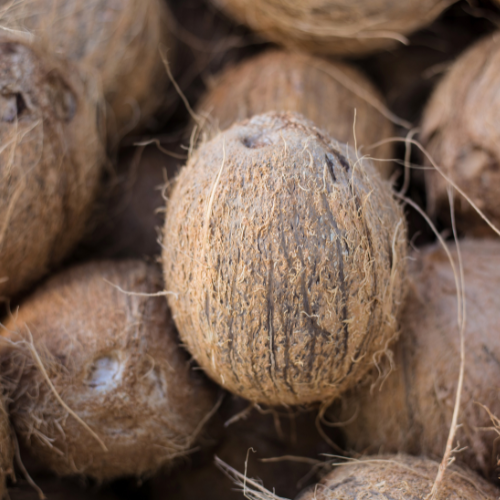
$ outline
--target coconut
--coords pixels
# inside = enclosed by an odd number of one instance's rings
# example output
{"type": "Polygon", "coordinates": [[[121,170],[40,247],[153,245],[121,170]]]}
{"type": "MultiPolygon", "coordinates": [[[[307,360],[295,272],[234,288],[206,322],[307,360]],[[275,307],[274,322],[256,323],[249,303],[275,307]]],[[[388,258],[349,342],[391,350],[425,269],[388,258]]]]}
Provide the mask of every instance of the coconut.
{"type": "MultiPolygon", "coordinates": [[[[402,335],[396,346],[395,369],[378,387],[361,387],[343,399],[339,420],[349,422],[344,428],[349,447],[359,451],[406,452],[414,454],[424,453],[432,457],[441,457],[445,449],[454,407],[460,367],[460,334],[457,322],[457,295],[453,271],[443,248],[432,246],[415,255],[416,262],[412,271],[412,284],[402,319],[402,335]]],[[[498,434],[494,427],[500,423],[489,415],[500,417],[500,401],[497,381],[500,376],[500,298],[498,294],[500,279],[500,242],[493,240],[470,240],[460,242],[464,270],[466,315],[465,336],[465,374],[455,446],[461,451],[453,456],[489,477],[494,471],[499,453],[497,443],[498,434]]],[[[456,262],[456,249],[449,248],[456,262]]]]}
{"type": "Polygon", "coordinates": [[[0,139],[2,146],[0,153],[0,297],[4,299],[23,290],[64,258],[82,236],[89,213],[98,188],[102,165],[105,161],[99,110],[101,101],[93,80],[80,73],[72,65],[57,61],[27,43],[8,35],[0,37],[0,139]]]}
{"type": "Polygon", "coordinates": [[[353,150],[333,140],[300,115],[291,113],[268,113],[237,124],[200,147],[180,173],[167,206],[162,258],[167,289],[175,294],[168,297],[181,337],[194,357],[210,377],[229,390],[251,401],[273,405],[310,403],[336,397],[362,377],[397,335],[397,317],[405,287],[406,229],[402,210],[392,197],[390,185],[381,178],[369,161],[357,158],[353,150]]]}
{"type": "MultiPolygon", "coordinates": [[[[500,34],[496,33],[475,44],[458,59],[438,86],[426,108],[422,123],[422,141],[433,159],[442,170],[486,215],[496,226],[500,226],[500,208],[498,201],[500,194],[500,129],[497,125],[500,118],[500,102],[497,96],[500,79],[500,34]]],[[[430,169],[426,174],[426,181],[430,212],[449,215],[448,181],[436,171],[430,169]]],[[[482,222],[477,213],[465,199],[455,191],[457,219],[460,228],[472,234],[481,231],[482,222]]]]}
{"type": "Polygon", "coordinates": [[[354,4],[349,0],[331,0],[327,2],[323,0],[297,0],[293,2],[281,0],[213,0],[216,5],[240,22],[246,24],[258,32],[265,38],[285,46],[317,53],[359,56],[391,47],[396,42],[407,42],[404,36],[431,23],[439,14],[456,0],[406,0],[402,3],[391,0],[367,0],[359,1],[354,4]]]}
{"type": "MultiPolygon", "coordinates": [[[[319,483],[298,497],[297,500],[342,500],[353,499],[374,500],[383,499],[400,500],[421,499],[428,498],[433,486],[438,470],[439,464],[429,459],[401,455],[393,456],[379,456],[367,457],[359,461],[348,462],[339,466],[319,483]]],[[[434,500],[493,500],[498,498],[500,491],[470,471],[452,465],[446,473],[434,500]]]]}
{"type": "Polygon", "coordinates": [[[201,379],[195,378],[185,353],[180,350],[175,330],[164,299],[143,296],[162,289],[160,271],[140,261],[103,261],[85,264],[65,271],[53,277],[22,304],[18,312],[5,323],[5,334],[11,342],[5,342],[0,357],[9,395],[12,401],[10,407],[11,418],[21,441],[27,445],[32,453],[58,475],[84,474],[101,481],[127,475],[147,475],[189,451],[214,403],[211,391],[204,386],[201,379]],[[133,291],[136,295],[125,294],[122,290],[133,291]]]}
{"type": "Polygon", "coordinates": [[[109,106],[109,127],[120,135],[143,123],[155,111],[162,99],[163,89],[167,81],[167,75],[159,52],[160,44],[164,45],[165,51],[172,46],[172,41],[166,28],[166,6],[162,0],[88,0],[84,2],[73,0],[0,0],[3,5],[2,25],[30,30],[50,52],[77,62],[95,71],[100,77],[104,93],[109,106]]]}
{"type": "MultiPolygon", "coordinates": [[[[368,79],[359,71],[346,63],[330,61],[308,55],[272,50],[259,55],[225,71],[204,97],[198,109],[201,114],[209,114],[219,129],[226,129],[235,122],[269,111],[292,111],[301,113],[335,138],[352,146],[368,148],[374,144],[393,135],[391,122],[380,111],[383,98],[368,79]]],[[[364,150],[363,153],[386,160],[392,157],[392,144],[388,142],[372,150],[364,150]]],[[[391,172],[391,165],[387,162],[377,162],[377,166],[384,177],[388,178],[391,172]]]]}

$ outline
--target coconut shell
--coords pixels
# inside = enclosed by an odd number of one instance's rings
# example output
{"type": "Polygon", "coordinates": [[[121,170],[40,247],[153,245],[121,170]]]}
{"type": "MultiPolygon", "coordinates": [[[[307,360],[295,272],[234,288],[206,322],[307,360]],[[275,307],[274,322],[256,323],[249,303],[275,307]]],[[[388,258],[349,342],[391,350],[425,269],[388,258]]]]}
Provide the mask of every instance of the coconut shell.
{"type": "MultiPolygon", "coordinates": [[[[457,294],[453,272],[444,250],[436,246],[432,246],[415,255],[416,261],[412,270],[410,291],[402,319],[402,333],[395,349],[395,370],[380,384],[360,388],[343,399],[340,420],[350,422],[344,427],[349,447],[362,452],[368,451],[422,453],[440,459],[445,449],[454,408],[460,365],[460,335],[457,319],[457,294]]],[[[500,242],[493,240],[471,240],[462,241],[460,245],[464,269],[466,316],[465,339],[466,358],[465,375],[455,445],[461,449],[454,457],[487,476],[492,476],[500,454],[497,443],[498,434],[486,408],[495,416],[500,417],[500,403],[498,382],[500,375],[500,298],[498,292],[500,280],[500,242]]],[[[456,262],[457,252],[449,248],[456,262]]]]}
{"type": "MultiPolygon", "coordinates": [[[[359,71],[346,63],[330,61],[304,54],[273,50],[259,55],[225,71],[205,96],[198,108],[200,113],[209,115],[218,127],[223,130],[238,121],[269,111],[292,111],[301,113],[337,140],[362,149],[363,153],[377,158],[388,159],[392,157],[392,146],[389,142],[374,149],[366,148],[393,135],[392,123],[372,105],[381,105],[383,98],[369,80],[359,71]]],[[[387,179],[392,169],[389,162],[376,162],[376,166],[387,179]]]]}
{"type": "MultiPolygon", "coordinates": [[[[475,44],[457,60],[438,86],[427,106],[422,120],[422,142],[435,162],[456,185],[465,192],[496,226],[500,228],[500,206],[498,202],[500,191],[500,104],[498,97],[498,88],[500,84],[500,34],[496,33],[475,44]]],[[[449,183],[437,172],[429,169],[426,173],[426,181],[429,209],[433,214],[440,213],[449,219],[450,208],[447,188],[449,183]]],[[[484,223],[474,209],[460,194],[455,191],[457,222],[461,229],[470,234],[480,234],[484,223]]]]}
{"type": "Polygon", "coordinates": [[[228,390],[254,402],[271,404],[303,404],[336,397],[361,378],[397,335],[397,317],[405,286],[406,229],[402,210],[392,197],[390,185],[383,180],[368,160],[357,160],[354,151],[334,141],[300,115],[291,113],[268,113],[234,125],[199,148],[181,172],[168,203],[162,257],[167,289],[177,294],[168,297],[182,340],[207,374],[228,390]]]}
{"type": "Polygon", "coordinates": [[[397,42],[406,41],[404,36],[431,23],[439,14],[456,0],[407,0],[398,2],[393,0],[365,0],[353,2],[349,0],[296,0],[292,2],[284,0],[213,0],[215,4],[238,21],[247,25],[258,32],[265,38],[287,47],[305,50],[309,52],[350,56],[359,56],[389,48],[397,42]]]}
{"type": "Polygon", "coordinates": [[[13,296],[31,284],[63,259],[82,236],[98,188],[102,165],[105,161],[99,110],[101,101],[93,80],[77,71],[72,65],[57,61],[27,43],[9,36],[0,36],[0,154],[0,300],[13,296]]]}
{"type": "Polygon", "coordinates": [[[144,123],[157,108],[163,98],[167,75],[159,51],[161,43],[170,59],[173,42],[166,28],[166,6],[163,0],[89,0],[82,2],[78,0],[35,0],[19,1],[1,0],[3,25],[30,30],[49,51],[93,70],[100,78],[105,97],[108,103],[108,123],[111,133],[116,132],[119,136],[144,123]]]}
{"type": "Polygon", "coordinates": [[[137,293],[157,293],[162,287],[161,276],[157,269],[140,261],[102,261],[79,266],[56,275],[40,288],[20,306],[19,312],[5,322],[5,333],[14,344],[5,344],[0,356],[11,400],[11,418],[21,441],[28,445],[32,454],[59,475],[85,474],[101,481],[127,475],[141,476],[150,474],[188,452],[198,436],[203,421],[214,405],[212,394],[194,374],[184,351],[179,348],[177,337],[164,299],[125,294],[114,286],[137,293]],[[31,337],[41,365],[29,348],[31,337]],[[54,395],[56,390],[65,405],[54,395]],[[48,379],[55,389],[49,388],[48,379]]]}
{"type": "MultiPolygon", "coordinates": [[[[353,500],[357,499],[370,500],[388,499],[393,500],[419,500],[427,498],[431,491],[438,471],[439,464],[429,459],[399,455],[389,456],[368,457],[359,461],[349,462],[338,467],[318,484],[300,496],[296,500],[353,500]]],[[[500,493],[497,489],[470,471],[452,465],[446,472],[438,492],[433,498],[437,500],[496,500],[500,493]]]]}

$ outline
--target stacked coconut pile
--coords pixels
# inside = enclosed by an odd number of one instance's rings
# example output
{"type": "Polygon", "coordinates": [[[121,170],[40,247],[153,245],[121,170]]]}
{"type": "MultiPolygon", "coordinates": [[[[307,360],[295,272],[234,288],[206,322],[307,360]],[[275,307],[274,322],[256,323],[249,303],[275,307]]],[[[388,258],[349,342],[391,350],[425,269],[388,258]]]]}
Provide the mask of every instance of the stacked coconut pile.
{"type": "Polygon", "coordinates": [[[498,333],[500,329],[500,214],[496,197],[500,190],[500,38],[489,19],[499,18],[498,7],[453,1],[227,0],[172,2],[165,0],[0,0],[0,315],[0,498],[209,499],[435,499],[499,499],[500,428],[498,333]]]}

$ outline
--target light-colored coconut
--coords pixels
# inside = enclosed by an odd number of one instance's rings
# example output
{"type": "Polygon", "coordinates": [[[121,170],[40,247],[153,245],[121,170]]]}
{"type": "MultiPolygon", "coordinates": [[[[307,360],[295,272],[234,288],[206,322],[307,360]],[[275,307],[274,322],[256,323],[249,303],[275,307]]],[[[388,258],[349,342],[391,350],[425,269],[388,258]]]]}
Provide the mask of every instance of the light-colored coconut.
{"type": "MultiPolygon", "coordinates": [[[[496,33],[477,43],[461,56],[439,84],[426,108],[422,123],[422,142],[436,163],[472,200],[491,220],[496,226],[500,228],[500,206],[498,202],[500,193],[500,100],[497,94],[500,83],[500,34],[496,33]]],[[[430,212],[439,212],[449,219],[450,215],[449,201],[447,189],[448,183],[437,171],[431,170],[425,172],[430,212]]],[[[455,206],[459,227],[470,234],[480,234],[484,223],[476,212],[466,200],[455,191],[456,202],[455,206]]]]}
{"type": "Polygon", "coordinates": [[[201,378],[196,378],[185,352],[181,350],[165,299],[126,294],[116,288],[143,294],[156,293],[162,288],[160,271],[140,261],[104,261],[79,266],[56,275],[27,299],[5,324],[4,335],[16,344],[9,344],[4,340],[0,356],[11,401],[10,414],[20,440],[29,446],[31,452],[58,475],[84,474],[102,481],[125,475],[147,475],[189,451],[197,438],[204,420],[214,405],[212,392],[205,387],[201,378]],[[39,360],[30,348],[31,336],[39,360]]]}
{"type": "Polygon", "coordinates": [[[0,0],[0,12],[3,26],[26,30],[33,34],[49,51],[93,70],[99,76],[108,105],[108,123],[110,132],[120,135],[143,123],[157,108],[163,97],[167,76],[159,51],[162,44],[169,59],[172,55],[171,49],[173,42],[167,30],[165,2],[161,0],[87,0],[83,2],[76,0],[0,0]]]}
{"type": "Polygon", "coordinates": [[[180,173],[168,203],[162,257],[167,289],[175,293],[169,300],[182,340],[208,375],[227,389],[249,400],[273,405],[309,403],[336,397],[361,378],[397,335],[397,317],[405,290],[406,229],[402,209],[393,199],[390,186],[367,160],[357,160],[355,151],[337,143],[299,114],[272,112],[236,124],[200,147],[180,173]]]}
{"type": "MultiPolygon", "coordinates": [[[[452,419],[460,366],[460,334],[457,317],[457,295],[452,268],[443,249],[432,245],[416,254],[409,294],[402,321],[402,332],[396,348],[395,369],[383,383],[360,388],[341,401],[342,410],[339,421],[351,422],[345,426],[348,447],[361,452],[368,451],[422,453],[440,459],[444,452],[452,419]]],[[[491,419],[488,411],[500,418],[500,392],[497,381],[500,377],[500,298],[498,291],[500,280],[500,242],[492,240],[465,240],[460,243],[464,269],[466,316],[465,339],[465,374],[456,440],[453,444],[462,450],[453,456],[488,476],[493,474],[500,452],[498,445],[498,432],[493,428],[500,423],[491,419]]],[[[456,261],[456,250],[450,249],[456,261]]]]}
{"type": "MultiPolygon", "coordinates": [[[[324,129],[334,138],[353,147],[361,148],[363,154],[387,160],[392,157],[392,143],[388,142],[374,149],[368,149],[372,145],[393,136],[393,129],[390,120],[381,113],[383,98],[369,80],[359,71],[346,63],[330,61],[309,55],[272,50],[257,56],[225,71],[203,98],[197,109],[202,114],[208,114],[216,126],[223,130],[238,121],[269,111],[288,111],[299,112],[312,121],[320,128],[324,129]]],[[[375,162],[383,177],[388,178],[392,170],[390,162],[375,162]]]]}
{"type": "Polygon", "coordinates": [[[98,188],[102,165],[105,160],[100,116],[102,116],[101,99],[92,79],[79,73],[74,66],[53,59],[44,53],[10,35],[1,35],[0,40],[0,184],[0,298],[5,299],[23,290],[64,258],[82,236],[89,213],[98,188]]]}
{"type": "Polygon", "coordinates": [[[403,1],[385,0],[365,0],[353,2],[349,0],[213,0],[215,4],[240,22],[246,24],[266,38],[285,46],[317,53],[358,56],[388,48],[398,42],[406,42],[404,36],[431,23],[442,11],[456,0],[407,0],[403,1]]]}
{"type": "MultiPolygon", "coordinates": [[[[396,500],[422,500],[429,497],[438,471],[439,464],[429,459],[399,455],[377,456],[367,457],[359,461],[349,462],[338,467],[319,483],[306,492],[299,496],[296,500],[396,500]]],[[[497,489],[472,472],[452,465],[445,474],[444,479],[434,499],[439,500],[496,500],[500,493],[497,489]]]]}

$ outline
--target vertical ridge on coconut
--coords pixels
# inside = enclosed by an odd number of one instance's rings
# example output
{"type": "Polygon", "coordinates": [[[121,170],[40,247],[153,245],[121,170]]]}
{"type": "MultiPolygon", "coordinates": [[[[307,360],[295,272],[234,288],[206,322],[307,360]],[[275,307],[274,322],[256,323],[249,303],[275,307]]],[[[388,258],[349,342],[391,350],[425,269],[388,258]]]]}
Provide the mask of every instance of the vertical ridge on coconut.
{"type": "MultiPolygon", "coordinates": [[[[472,46],[456,61],[435,90],[425,110],[422,122],[422,142],[435,162],[452,181],[458,185],[486,215],[496,226],[500,227],[500,208],[497,200],[500,195],[500,103],[498,97],[498,89],[500,82],[500,33],[496,32],[472,46]]],[[[449,219],[448,181],[434,170],[425,170],[426,184],[430,211],[435,213],[439,212],[449,219]]],[[[455,191],[455,207],[458,227],[470,234],[481,234],[485,224],[473,208],[460,194],[455,191]]]]}
{"type": "Polygon", "coordinates": [[[381,178],[369,161],[357,158],[354,151],[334,141],[300,115],[291,113],[268,113],[234,125],[199,148],[180,172],[167,206],[162,259],[167,289],[175,293],[168,298],[182,340],[206,373],[225,388],[251,401],[270,404],[303,404],[332,399],[357,382],[382,355],[397,335],[397,318],[405,289],[406,227],[402,209],[393,199],[390,185],[381,178]]]}
{"type": "MultiPolygon", "coordinates": [[[[390,159],[392,154],[392,144],[388,142],[372,150],[365,149],[393,135],[392,123],[376,108],[383,105],[383,98],[370,81],[354,67],[339,61],[331,61],[308,55],[276,50],[271,50],[243,62],[223,72],[198,104],[198,113],[209,115],[211,120],[222,130],[237,122],[268,111],[289,111],[301,113],[336,139],[353,147],[362,147],[363,153],[376,158],[390,159]]],[[[391,172],[391,165],[387,162],[375,162],[383,177],[388,178],[391,172]]]]}
{"type": "MultiPolygon", "coordinates": [[[[453,412],[460,367],[460,333],[457,320],[457,294],[454,275],[445,251],[438,246],[431,246],[416,254],[411,274],[411,285],[402,318],[401,335],[395,348],[395,370],[381,383],[374,386],[366,385],[343,397],[336,420],[348,422],[343,428],[347,437],[347,446],[358,451],[403,452],[441,457],[445,449],[453,412]]],[[[490,477],[497,466],[498,419],[491,419],[490,414],[500,419],[500,402],[498,389],[500,349],[500,299],[498,291],[500,280],[500,242],[493,240],[470,240],[460,241],[464,272],[466,317],[465,336],[465,371],[456,439],[454,445],[461,449],[453,457],[490,477]]],[[[453,258],[457,259],[456,249],[450,248],[453,258]]]]}
{"type": "Polygon", "coordinates": [[[81,238],[98,189],[102,167],[105,161],[100,115],[101,98],[93,80],[68,63],[54,59],[34,46],[12,35],[1,35],[0,40],[0,138],[2,146],[0,150],[0,300],[5,300],[24,290],[62,260],[81,238]]]}
{"type": "Polygon", "coordinates": [[[138,261],[103,261],[81,265],[60,273],[49,280],[22,303],[18,311],[5,322],[4,337],[0,357],[4,377],[10,400],[10,415],[20,440],[28,446],[33,455],[58,475],[83,474],[103,481],[126,475],[147,476],[190,450],[214,404],[213,394],[193,372],[185,352],[180,349],[176,333],[164,297],[145,297],[162,289],[161,274],[157,268],[138,261]],[[137,294],[127,294],[115,287],[137,294]]]}
{"type": "Polygon", "coordinates": [[[159,51],[161,44],[170,49],[173,43],[167,29],[165,19],[168,14],[163,0],[89,0],[82,2],[75,0],[0,0],[3,26],[25,29],[34,34],[36,38],[48,51],[66,59],[70,59],[98,75],[108,105],[108,123],[110,130],[120,135],[145,122],[161,103],[167,81],[167,76],[159,51]]]}
{"type": "Polygon", "coordinates": [[[392,0],[366,0],[353,2],[349,0],[212,0],[215,4],[238,21],[247,25],[269,40],[288,47],[316,53],[332,54],[348,56],[359,56],[389,48],[398,42],[406,42],[405,36],[431,23],[444,10],[456,0],[407,0],[396,2],[392,0]]]}

